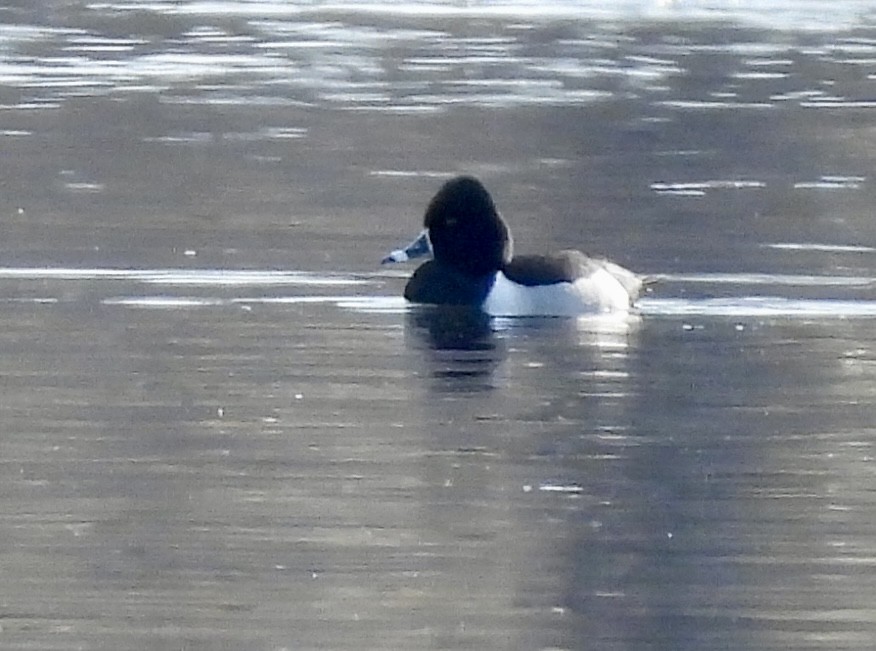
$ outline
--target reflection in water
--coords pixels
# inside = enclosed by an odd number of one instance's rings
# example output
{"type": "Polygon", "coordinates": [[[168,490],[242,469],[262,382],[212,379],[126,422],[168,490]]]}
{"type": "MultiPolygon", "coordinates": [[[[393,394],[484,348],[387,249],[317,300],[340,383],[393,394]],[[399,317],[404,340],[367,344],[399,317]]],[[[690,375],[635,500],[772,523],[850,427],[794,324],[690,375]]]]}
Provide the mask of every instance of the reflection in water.
{"type": "Polygon", "coordinates": [[[623,456],[630,425],[630,402],[635,396],[635,378],[629,374],[630,355],[634,354],[640,321],[634,317],[485,319],[471,314],[428,309],[411,311],[408,322],[418,360],[432,381],[419,387],[417,426],[430,453],[423,463],[424,491],[419,503],[424,536],[433,541],[447,573],[435,578],[435,597],[454,599],[454,617],[433,619],[440,646],[464,647],[584,649],[607,633],[609,645],[628,637],[617,617],[610,626],[602,623],[605,614],[580,609],[570,592],[592,589],[576,566],[602,565],[606,558],[582,557],[575,551],[589,544],[605,486],[605,464],[623,456]],[[474,623],[485,609],[496,613],[500,623],[496,632],[486,634],[474,623]],[[449,553],[445,545],[463,545],[464,554],[449,553]],[[474,358],[476,375],[467,373],[474,358]],[[462,368],[462,373],[443,373],[462,368]]]}
{"type": "Polygon", "coordinates": [[[495,389],[493,376],[505,356],[504,347],[495,335],[491,318],[480,310],[466,307],[434,306],[418,306],[411,309],[407,316],[407,330],[415,343],[414,349],[421,349],[429,361],[429,374],[448,390],[469,392],[495,389]]]}
{"type": "MultiPolygon", "coordinates": [[[[449,307],[413,306],[407,315],[408,331],[430,360],[431,375],[436,378],[450,381],[441,386],[466,391],[495,388],[494,376],[513,350],[508,350],[508,342],[522,338],[536,342],[543,339],[554,342],[559,341],[582,350],[606,351],[626,349],[640,320],[636,314],[611,314],[583,317],[577,319],[536,317],[518,318],[494,318],[477,309],[449,307]],[[453,380],[469,380],[462,385],[453,380]]],[[[543,367],[545,362],[531,361],[532,367],[543,367]]]]}
{"type": "Polygon", "coordinates": [[[427,343],[429,348],[436,350],[485,351],[493,350],[496,348],[492,319],[481,310],[467,307],[441,306],[412,306],[409,315],[409,323],[412,327],[414,334],[422,338],[427,343]]]}

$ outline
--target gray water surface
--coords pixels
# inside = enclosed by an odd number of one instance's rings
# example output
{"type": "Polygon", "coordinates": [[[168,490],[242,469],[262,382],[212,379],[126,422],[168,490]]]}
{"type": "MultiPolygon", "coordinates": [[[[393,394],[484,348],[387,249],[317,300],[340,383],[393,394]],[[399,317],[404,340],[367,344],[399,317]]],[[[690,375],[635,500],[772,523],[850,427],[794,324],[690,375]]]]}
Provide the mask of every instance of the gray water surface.
{"type": "Polygon", "coordinates": [[[873,168],[876,157],[876,22],[869,2],[770,2],[759,12],[732,2],[514,3],[258,3],[218,2],[13,2],[0,14],[0,649],[553,649],[613,651],[871,649],[876,638],[876,278],[873,168]],[[445,179],[462,171],[482,178],[513,228],[518,252],[575,247],[609,257],[656,280],[632,315],[566,319],[489,319],[477,313],[410,308],[400,297],[409,268],[379,268],[381,256],[417,232],[426,202],[445,179]]]}

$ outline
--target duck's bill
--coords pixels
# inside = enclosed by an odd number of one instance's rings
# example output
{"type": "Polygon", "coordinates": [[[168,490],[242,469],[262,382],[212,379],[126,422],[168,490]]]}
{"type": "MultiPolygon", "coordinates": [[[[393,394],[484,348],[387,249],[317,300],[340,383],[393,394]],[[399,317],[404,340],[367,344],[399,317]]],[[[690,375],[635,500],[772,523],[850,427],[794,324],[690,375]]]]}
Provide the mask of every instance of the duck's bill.
{"type": "Polygon", "coordinates": [[[382,264],[403,262],[428,255],[432,253],[431,245],[428,234],[428,229],[421,232],[417,238],[405,247],[401,249],[394,250],[382,260],[382,264]]]}

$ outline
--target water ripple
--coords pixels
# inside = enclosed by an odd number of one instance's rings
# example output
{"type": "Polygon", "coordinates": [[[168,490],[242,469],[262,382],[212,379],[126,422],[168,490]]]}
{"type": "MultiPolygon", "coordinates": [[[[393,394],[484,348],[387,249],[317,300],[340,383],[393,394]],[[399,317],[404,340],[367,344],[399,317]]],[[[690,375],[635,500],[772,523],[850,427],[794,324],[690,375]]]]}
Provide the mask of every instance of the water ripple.
{"type": "MultiPolygon", "coordinates": [[[[867,69],[876,57],[875,41],[860,35],[839,36],[801,48],[794,42],[699,42],[689,37],[651,42],[639,39],[627,28],[662,20],[726,20],[761,23],[760,12],[720,4],[706,10],[679,3],[632,1],[619,3],[554,1],[548,4],[523,1],[453,3],[440,1],[382,4],[365,2],[293,4],[271,0],[252,2],[217,0],[209,2],[91,2],[76,27],[0,26],[0,83],[25,91],[14,108],[42,108],[71,97],[174,89],[173,101],[208,104],[290,103],[382,111],[440,110],[459,104],[480,106],[577,105],[623,98],[630,92],[654,95],[655,106],[674,111],[769,109],[781,102],[796,101],[809,108],[872,108],[871,98],[831,97],[822,92],[780,87],[796,77],[799,56],[867,69]],[[741,69],[732,75],[733,93],[717,87],[700,96],[666,99],[674,80],[690,76],[689,61],[691,53],[716,53],[740,57],[741,69]],[[473,18],[459,31],[449,18],[473,18]],[[778,87],[764,99],[761,86],[778,87]]],[[[832,23],[804,8],[786,7],[770,14],[771,28],[788,28],[817,23],[819,30],[830,31],[861,15],[858,3],[847,0],[831,11],[832,23]]]]}

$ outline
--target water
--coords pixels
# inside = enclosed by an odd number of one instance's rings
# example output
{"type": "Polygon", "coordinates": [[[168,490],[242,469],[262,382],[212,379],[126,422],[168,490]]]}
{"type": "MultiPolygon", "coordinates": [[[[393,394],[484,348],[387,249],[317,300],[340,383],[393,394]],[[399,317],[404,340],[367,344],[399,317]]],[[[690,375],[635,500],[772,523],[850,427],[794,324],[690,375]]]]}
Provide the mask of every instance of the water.
{"type": "Polygon", "coordinates": [[[279,3],[281,2],[16,2],[0,8],[0,433],[0,648],[9,649],[480,649],[661,650],[870,649],[876,632],[875,406],[876,392],[874,170],[876,85],[876,17],[869,2],[771,2],[755,10],[736,2],[279,3]],[[605,255],[657,280],[630,317],[489,320],[478,314],[409,309],[400,296],[409,268],[380,269],[381,256],[417,232],[424,205],[443,180],[460,171],[479,175],[494,194],[523,252],[572,246],[605,255]]]}

